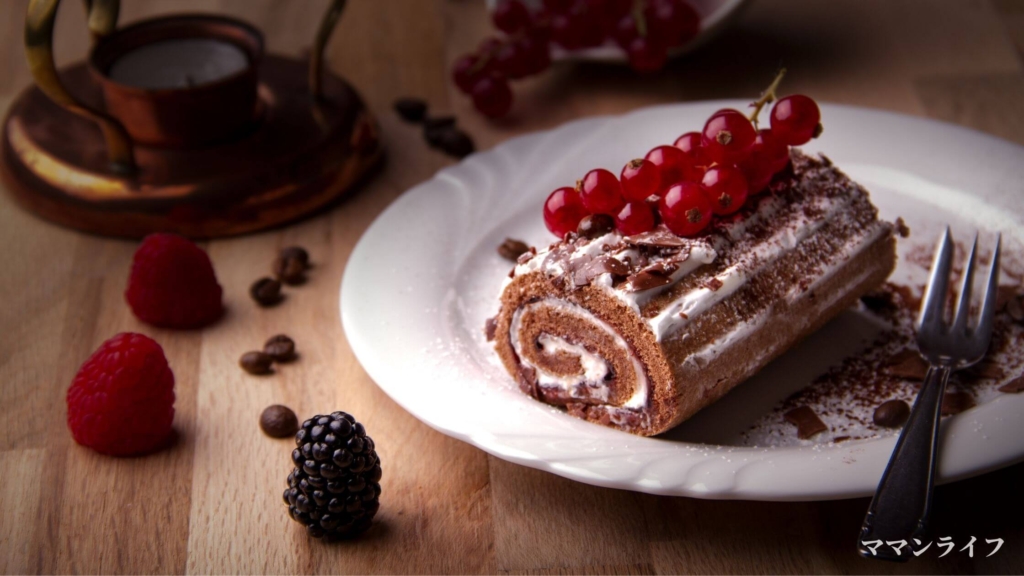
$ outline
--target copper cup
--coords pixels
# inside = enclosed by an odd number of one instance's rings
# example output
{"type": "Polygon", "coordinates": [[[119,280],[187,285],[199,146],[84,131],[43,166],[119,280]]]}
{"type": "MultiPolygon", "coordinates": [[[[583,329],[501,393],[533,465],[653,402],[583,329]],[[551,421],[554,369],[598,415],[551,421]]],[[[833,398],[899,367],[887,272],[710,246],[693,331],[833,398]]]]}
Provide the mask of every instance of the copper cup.
{"type": "MultiPolygon", "coordinates": [[[[212,15],[183,15],[146,20],[119,30],[99,40],[88,58],[90,70],[101,88],[107,112],[121,123],[135,143],[158,147],[191,148],[229,140],[244,132],[257,121],[257,105],[258,67],[263,55],[263,36],[256,28],[238,20],[212,15]],[[189,43],[195,48],[196,41],[206,41],[205,47],[215,44],[234,55],[240,50],[246,61],[243,68],[205,80],[201,79],[193,85],[147,87],[146,83],[117,74],[118,61],[135,51],[157,47],[173,57],[174,49],[189,43]]],[[[153,66],[159,67],[158,59],[153,66]]]]}

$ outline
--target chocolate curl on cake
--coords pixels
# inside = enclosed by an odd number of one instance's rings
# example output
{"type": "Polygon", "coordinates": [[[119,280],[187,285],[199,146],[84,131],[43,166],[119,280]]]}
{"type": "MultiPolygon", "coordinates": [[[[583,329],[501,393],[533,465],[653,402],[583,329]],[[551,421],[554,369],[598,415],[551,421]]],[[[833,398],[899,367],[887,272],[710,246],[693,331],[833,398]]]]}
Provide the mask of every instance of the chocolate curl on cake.
{"type": "Polygon", "coordinates": [[[647,437],[668,430],[716,400],[887,278],[896,263],[893,225],[880,221],[866,191],[826,162],[793,151],[793,173],[773,183],[771,192],[753,199],[740,213],[716,223],[698,238],[679,238],[662,226],[641,235],[625,237],[615,230],[592,239],[571,234],[542,251],[524,254],[502,290],[500,311],[492,323],[495,349],[523,391],[539,401],[566,409],[573,416],[647,437]]]}

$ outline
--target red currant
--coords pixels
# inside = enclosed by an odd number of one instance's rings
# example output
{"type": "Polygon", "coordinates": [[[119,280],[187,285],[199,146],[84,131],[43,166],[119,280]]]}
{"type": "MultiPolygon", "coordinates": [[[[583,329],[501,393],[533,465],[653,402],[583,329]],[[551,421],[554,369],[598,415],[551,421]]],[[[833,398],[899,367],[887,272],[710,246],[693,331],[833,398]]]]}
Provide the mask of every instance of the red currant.
{"type": "Polygon", "coordinates": [[[637,38],[639,34],[635,20],[632,14],[627,13],[617,21],[612,31],[612,36],[617,45],[624,50],[628,50],[633,40],[637,38]]]}
{"type": "Polygon", "coordinates": [[[520,0],[502,0],[496,6],[492,14],[492,19],[496,28],[510,34],[517,32],[527,27],[530,22],[530,13],[520,0]]]}
{"type": "Polygon", "coordinates": [[[705,125],[702,134],[702,143],[707,152],[710,159],[721,164],[729,164],[741,161],[748,155],[756,136],[754,128],[750,121],[741,112],[734,110],[724,110],[718,112],[709,119],[705,125]]]}
{"type": "Polygon", "coordinates": [[[671,186],[659,202],[659,211],[663,222],[675,234],[686,237],[694,236],[706,228],[711,221],[713,208],[711,203],[702,190],[699,184],[685,181],[671,186]]]}
{"type": "Polygon", "coordinates": [[[777,138],[772,130],[768,129],[761,129],[758,132],[751,150],[751,159],[756,162],[766,165],[772,174],[774,174],[784,169],[790,161],[789,148],[777,138]]]}
{"type": "Polygon", "coordinates": [[[771,181],[773,174],[767,165],[749,159],[738,167],[748,184],[748,195],[754,195],[762,192],[766,190],[771,181]]]}
{"type": "Polygon", "coordinates": [[[464,93],[469,94],[472,90],[477,81],[478,81],[489,72],[491,67],[489,62],[481,62],[478,54],[468,54],[459,58],[453,66],[452,74],[453,80],[457,87],[464,93]]]}
{"type": "Polygon", "coordinates": [[[700,19],[695,10],[682,0],[650,0],[645,11],[648,30],[648,34],[668,47],[680,46],[691,40],[697,35],[700,25],[700,19]]]}
{"type": "Polygon", "coordinates": [[[581,181],[579,185],[581,199],[584,205],[590,213],[601,213],[613,216],[620,210],[625,202],[623,198],[622,189],[618,180],[610,171],[603,169],[595,169],[588,172],[581,181]]]}
{"type": "Polygon", "coordinates": [[[716,165],[708,169],[704,176],[701,185],[711,203],[713,212],[718,215],[726,215],[731,214],[739,210],[745,202],[748,194],[748,184],[742,172],[734,166],[716,165]]]}
{"type": "Polygon", "coordinates": [[[531,35],[527,35],[517,40],[518,48],[524,56],[526,74],[529,75],[540,73],[546,69],[551,65],[551,60],[548,42],[531,35]]]}
{"type": "Polygon", "coordinates": [[[648,232],[656,226],[654,214],[650,206],[644,201],[628,202],[615,216],[616,228],[624,235],[628,236],[648,232]]]}
{"type": "Polygon", "coordinates": [[[530,67],[529,56],[522,48],[521,42],[508,42],[501,46],[497,51],[495,57],[495,62],[498,69],[511,79],[517,79],[525,77],[530,74],[530,67]]]}
{"type": "Polygon", "coordinates": [[[656,72],[663,67],[667,59],[667,51],[665,47],[659,43],[654,41],[649,37],[644,37],[640,36],[633,39],[629,44],[627,50],[628,59],[631,67],[634,71],[644,74],[656,72]]]}
{"type": "Polygon", "coordinates": [[[631,11],[634,3],[633,0],[603,0],[603,12],[612,23],[616,22],[631,11]]]}
{"type": "Polygon", "coordinates": [[[662,145],[654,148],[647,153],[645,159],[657,167],[660,178],[660,184],[659,191],[663,191],[672,185],[680,181],[698,181],[701,174],[690,162],[686,154],[675,146],[662,145]]]}
{"type": "Polygon", "coordinates": [[[804,95],[791,95],[778,100],[772,109],[770,117],[771,128],[775,135],[782,143],[793,146],[805,144],[819,133],[820,111],[814,100],[804,95]]]}
{"type": "Polygon", "coordinates": [[[499,49],[506,43],[501,40],[502,39],[493,36],[483,39],[478,47],[478,53],[483,56],[494,56],[499,49]]]}
{"type": "Polygon", "coordinates": [[[583,46],[583,32],[581,22],[567,14],[563,13],[554,13],[550,19],[551,37],[553,42],[567,50],[576,50],[583,46]]]}
{"type": "Polygon", "coordinates": [[[579,193],[571,187],[562,187],[551,193],[544,204],[543,213],[545,225],[552,233],[561,238],[567,233],[576,230],[580,222],[588,213],[582,202],[579,193]]]}
{"type": "Polygon", "coordinates": [[[603,6],[591,6],[592,0],[575,0],[568,13],[569,17],[576,20],[580,35],[580,47],[591,47],[600,45],[605,39],[607,32],[607,26],[603,14],[603,6]]]}
{"type": "Polygon", "coordinates": [[[688,162],[694,166],[706,166],[712,164],[702,143],[702,134],[698,132],[689,132],[682,135],[674,141],[674,146],[684,152],[687,156],[688,162]]]}
{"type": "Polygon", "coordinates": [[[509,84],[505,78],[497,74],[491,74],[475,82],[471,93],[474,105],[480,112],[491,118],[497,118],[506,114],[511,108],[513,96],[509,84]]]}
{"type": "Polygon", "coordinates": [[[555,13],[559,13],[568,10],[573,0],[542,0],[543,7],[549,11],[555,13]]]}
{"type": "Polygon", "coordinates": [[[657,166],[645,159],[634,159],[625,165],[622,170],[620,176],[623,195],[628,201],[641,201],[661,191],[661,176],[657,166]]]}

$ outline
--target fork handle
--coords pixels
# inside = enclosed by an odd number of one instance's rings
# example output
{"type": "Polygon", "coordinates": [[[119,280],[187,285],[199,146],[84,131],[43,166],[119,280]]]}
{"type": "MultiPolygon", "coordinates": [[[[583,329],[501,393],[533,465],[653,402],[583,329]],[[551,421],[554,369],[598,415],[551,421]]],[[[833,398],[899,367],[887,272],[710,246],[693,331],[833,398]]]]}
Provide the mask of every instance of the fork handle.
{"type": "Polygon", "coordinates": [[[927,532],[937,452],[941,403],[951,371],[949,367],[932,365],[927,373],[908,420],[903,429],[869,507],[861,531],[858,550],[861,555],[867,558],[904,562],[912,558],[913,538],[923,541],[927,532]],[[899,554],[886,542],[906,541],[907,546],[901,548],[899,554]],[[881,545],[875,546],[873,542],[881,539],[881,545]],[[872,542],[870,549],[865,542],[872,542]]]}

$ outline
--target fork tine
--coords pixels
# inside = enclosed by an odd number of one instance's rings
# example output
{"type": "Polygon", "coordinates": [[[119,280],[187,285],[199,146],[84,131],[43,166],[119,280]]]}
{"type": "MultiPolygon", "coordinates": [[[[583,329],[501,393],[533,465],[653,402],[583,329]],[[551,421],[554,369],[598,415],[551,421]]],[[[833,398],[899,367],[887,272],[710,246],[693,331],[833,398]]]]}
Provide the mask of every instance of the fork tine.
{"type": "Polygon", "coordinates": [[[921,309],[918,320],[919,331],[925,327],[930,325],[942,326],[946,298],[948,291],[949,277],[952,265],[953,249],[953,243],[948,225],[938,244],[935,255],[928,283],[923,296],[921,309]]]}
{"type": "Polygon", "coordinates": [[[976,233],[969,255],[967,262],[964,268],[960,291],[955,312],[952,331],[958,333],[962,333],[966,330],[968,322],[970,309],[973,279],[976,263],[978,236],[976,233]]]}
{"type": "Polygon", "coordinates": [[[999,264],[1001,252],[1001,234],[998,234],[996,243],[991,262],[984,300],[982,304],[978,326],[975,331],[976,334],[991,335],[991,330],[996,304],[998,287],[999,269],[999,264]]]}

